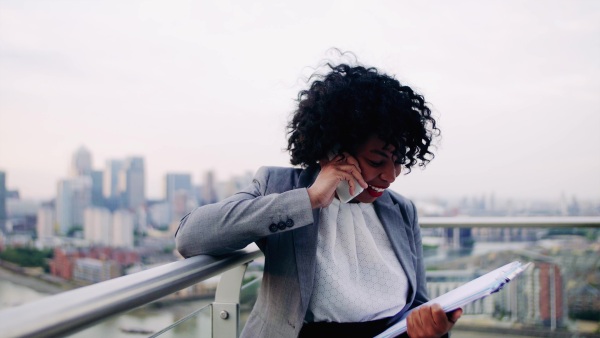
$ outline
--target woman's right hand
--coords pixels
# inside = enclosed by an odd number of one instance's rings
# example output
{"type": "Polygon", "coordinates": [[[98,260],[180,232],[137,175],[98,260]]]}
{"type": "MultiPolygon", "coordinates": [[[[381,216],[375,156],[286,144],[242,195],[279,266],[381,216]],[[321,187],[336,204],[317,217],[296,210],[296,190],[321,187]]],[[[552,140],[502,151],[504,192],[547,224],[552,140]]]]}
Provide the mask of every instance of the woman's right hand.
{"type": "Polygon", "coordinates": [[[364,180],[361,174],[361,170],[356,159],[347,153],[343,153],[330,159],[325,159],[320,161],[321,170],[312,186],[308,188],[308,192],[312,208],[321,208],[329,206],[335,196],[335,191],[339,183],[344,180],[348,182],[350,189],[350,194],[353,194],[355,190],[355,179],[361,187],[366,189],[368,185],[364,180]]]}

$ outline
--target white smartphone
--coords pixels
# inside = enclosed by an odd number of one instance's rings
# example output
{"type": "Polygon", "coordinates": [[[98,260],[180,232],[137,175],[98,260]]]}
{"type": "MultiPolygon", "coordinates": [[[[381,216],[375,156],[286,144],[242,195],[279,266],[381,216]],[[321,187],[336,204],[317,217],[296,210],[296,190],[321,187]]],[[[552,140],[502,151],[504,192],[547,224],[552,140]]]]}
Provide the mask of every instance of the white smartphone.
{"type": "Polygon", "coordinates": [[[361,193],[364,189],[360,186],[355,178],[351,178],[354,180],[355,190],[354,194],[352,196],[350,193],[350,187],[348,181],[341,181],[338,185],[336,189],[336,192],[341,202],[346,203],[350,201],[355,197],[361,193]]]}
{"type": "MultiPolygon", "coordinates": [[[[350,201],[364,190],[359,184],[357,180],[353,176],[352,180],[354,181],[355,190],[353,195],[350,194],[350,187],[348,181],[345,180],[340,182],[337,187],[336,190],[337,195],[341,202],[346,203],[350,201]]],[[[333,159],[337,155],[333,151],[329,156],[329,160],[333,159]]]]}

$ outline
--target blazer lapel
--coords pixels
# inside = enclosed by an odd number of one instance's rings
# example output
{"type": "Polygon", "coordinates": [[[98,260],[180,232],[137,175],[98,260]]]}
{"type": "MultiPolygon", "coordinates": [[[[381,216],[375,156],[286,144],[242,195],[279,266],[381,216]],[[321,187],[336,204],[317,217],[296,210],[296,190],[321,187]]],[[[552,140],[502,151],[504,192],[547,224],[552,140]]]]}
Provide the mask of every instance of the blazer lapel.
{"type": "MultiPolygon", "coordinates": [[[[314,223],[297,229],[292,231],[300,289],[303,309],[307,309],[313,287],[316,264],[316,254],[318,231],[318,227],[320,209],[313,209],[313,215],[314,223]]],[[[313,183],[318,172],[318,168],[314,167],[310,167],[302,171],[298,180],[298,186],[293,188],[307,188],[313,183]]]]}
{"type": "Polygon", "coordinates": [[[411,302],[416,290],[416,268],[411,257],[411,242],[408,236],[412,236],[412,232],[408,221],[404,213],[400,210],[400,206],[394,203],[388,191],[378,198],[374,203],[375,210],[381,221],[390,241],[394,251],[407,277],[409,284],[409,292],[407,300],[407,305],[411,302]]]}

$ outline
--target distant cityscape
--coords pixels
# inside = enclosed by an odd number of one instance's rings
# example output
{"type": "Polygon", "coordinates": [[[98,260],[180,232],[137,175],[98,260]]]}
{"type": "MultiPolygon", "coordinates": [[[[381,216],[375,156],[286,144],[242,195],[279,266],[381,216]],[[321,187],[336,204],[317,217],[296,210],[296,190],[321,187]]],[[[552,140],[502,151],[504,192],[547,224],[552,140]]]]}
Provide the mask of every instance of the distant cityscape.
{"type": "MultiPolygon", "coordinates": [[[[204,172],[202,182],[192,182],[192,174],[184,172],[168,172],[164,175],[162,199],[147,199],[145,158],[139,156],[107,160],[102,168],[93,168],[92,153],[82,146],[72,154],[69,173],[57,182],[56,198],[41,202],[21,197],[18,190],[6,190],[8,173],[0,172],[0,247],[32,245],[38,249],[57,248],[67,250],[94,247],[106,247],[112,250],[131,251],[143,261],[155,263],[173,260],[173,236],[180,219],[197,206],[216,202],[242,189],[251,183],[253,173],[249,172],[225,181],[217,181],[215,171],[204,172]]],[[[580,201],[574,196],[563,196],[553,201],[500,200],[491,194],[452,200],[435,198],[414,200],[421,216],[600,216],[600,201],[580,201]]],[[[470,235],[461,237],[461,243],[473,241],[471,230],[462,230],[470,235]]],[[[72,273],[55,273],[60,276],[72,278],[72,273]]],[[[130,266],[133,262],[129,259],[126,263],[130,266]]],[[[475,236],[481,231],[475,230],[475,236]]],[[[89,254],[93,258],[99,255],[89,254]]]]}
{"type": "Polygon", "coordinates": [[[139,270],[148,266],[174,261],[178,258],[174,251],[174,233],[180,219],[197,206],[215,202],[233,194],[251,182],[252,172],[223,182],[217,182],[213,171],[204,172],[204,181],[193,185],[191,173],[166,173],[164,177],[164,198],[156,200],[148,199],[146,193],[146,177],[145,158],[138,156],[107,160],[103,169],[93,168],[91,152],[83,146],[73,153],[68,174],[57,182],[56,198],[41,202],[21,197],[18,190],[6,190],[8,172],[0,172],[0,249],[16,247],[33,247],[39,250],[53,250],[48,268],[52,276],[84,283],[93,283],[125,274],[127,269],[139,270]]]}
{"type": "MultiPolygon", "coordinates": [[[[146,193],[146,171],[144,157],[138,156],[107,160],[103,169],[93,168],[91,151],[82,146],[73,153],[69,174],[57,182],[56,198],[41,202],[23,198],[17,190],[6,190],[7,173],[0,171],[0,266],[70,288],[99,282],[170,262],[180,258],[174,247],[174,234],[181,218],[198,206],[216,202],[246,187],[252,180],[252,172],[218,182],[214,171],[204,172],[202,182],[193,182],[191,172],[169,172],[164,175],[163,199],[148,199],[146,193]],[[23,263],[25,258],[40,254],[42,258],[36,263],[23,263]]],[[[466,314],[503,318],[526,325],[540,325],[546,327],[566,327],[567,318],[574,315],[584,318],[600,316],[599,229],[548,229],[522,228],[450,228],[446,229],[424,228],[422,232],[430,296],[436,296],[480,275],[486,267],[500,266],[504,262],[516,259],[534,262],[533,268],[501,295],[474,303],[465,309],[466,314]],[[492,256],[476,252],[487,243],[524,243],[530,247],[492,256]]],[[[580,200],[576,197],[563,195],[552,200],[497,199],[493,193],[453,200],[434,198],[414,199],[420,217],[453,216],[600,216],[600,201],[580,200]]],[[[215,285],[201,283],[173,294],[172,298],[201,297],[214,292],[215,285]]]]}

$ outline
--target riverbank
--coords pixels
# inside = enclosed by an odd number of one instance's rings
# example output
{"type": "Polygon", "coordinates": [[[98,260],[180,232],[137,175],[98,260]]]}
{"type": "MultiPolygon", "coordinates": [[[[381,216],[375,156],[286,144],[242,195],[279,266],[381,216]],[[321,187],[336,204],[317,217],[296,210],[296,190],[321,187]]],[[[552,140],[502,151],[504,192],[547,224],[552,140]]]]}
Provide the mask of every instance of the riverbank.
{"type": "Polygon", "coordinates": [[[0,266],[0,280],[5,280],[15,284],[25,286],[39,292],[51,295],[56,294],[72,289],[73,287],[69,285],[65,284],[61,285],[52,283],[35,277],[24,275],[18,273],[10,270],[5,267],[0,266]]]}

